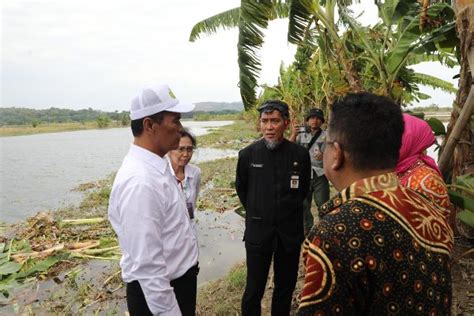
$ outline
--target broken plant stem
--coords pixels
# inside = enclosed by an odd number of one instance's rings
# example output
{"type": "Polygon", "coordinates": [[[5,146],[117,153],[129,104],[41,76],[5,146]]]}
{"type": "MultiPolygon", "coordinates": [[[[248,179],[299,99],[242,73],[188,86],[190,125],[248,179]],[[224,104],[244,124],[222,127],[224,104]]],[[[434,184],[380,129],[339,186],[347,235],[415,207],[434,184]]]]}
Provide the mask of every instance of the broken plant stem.
{"type": "Polygon", "coordinates": [[[104,287],[106,285],[115,277],[119,274],[120,274],[121,270],[122,269],[117,269],[119,270],[115,272],[109,277],[104,281],[102,286],[104,287]]]}
{"type": "Polygon", "coordinates": [[[92,224],[101,223],[105,221],[106,219],[102,217],[99,217],[97,218],[76,219],[65,219],[60,221],[60,223],[62,226],[73,225],[79,225],[92,224]]]}
{"type": "Polygon", "coordinates": [[[13,237],[10,241],[8,251],[7,257],[7,261],[11,261],[10,260],[12,249],[13,237]]]}

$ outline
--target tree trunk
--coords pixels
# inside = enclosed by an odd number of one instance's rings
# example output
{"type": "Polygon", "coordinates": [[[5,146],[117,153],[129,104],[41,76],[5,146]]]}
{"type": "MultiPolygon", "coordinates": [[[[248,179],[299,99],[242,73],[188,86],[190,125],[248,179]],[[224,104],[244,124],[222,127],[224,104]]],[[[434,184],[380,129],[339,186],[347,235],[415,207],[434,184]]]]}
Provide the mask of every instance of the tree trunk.
{"type": "MultiPolygon", "coordinates": [[[[457,22],[457,31],[460,42],[461,68],[459,84],[459,89],[457,93],[447,130],[447,134],[442,146],[442,151],[440,157],[440,168],[444,175],[448,175],[448,180],[452,180],[462,174],[463,170],[473,161],[470,156],[472,149],[472,136],[469,122],[472,118],[471,105],[466,103],[473,81],[471,70],[469,63],[474,61],[474,50],[472,45],[472,41],[474,32],[474,1],[470,0],[458,0],[453,3],[456,12],[457,22]],[[470,107],[463,111],[469,116],[468,123],[455,129],[455,126],[458,121],[461,111],[466,106],[470,107]],[[452,146],[446,146],[449,142],[453,143],[453,139],[458,141],[452,146]],[[454,131],[459,133],[459,135],[453,134],[454,131]]],[[[474,67],[474,63],[470,65],[474,67]]]]}
{"type": "Polygon", "coordinates": [[[336,54],[338,55],[340,63],[341,63],[344,70],[345,76],[348,82],[350,89],[352,93],[357,93],[363,91],[363,89],[359,77],[357,70],[354,67],[352,62],[345,51],[342,43],[336,43],[335,46],[336,54]]]}

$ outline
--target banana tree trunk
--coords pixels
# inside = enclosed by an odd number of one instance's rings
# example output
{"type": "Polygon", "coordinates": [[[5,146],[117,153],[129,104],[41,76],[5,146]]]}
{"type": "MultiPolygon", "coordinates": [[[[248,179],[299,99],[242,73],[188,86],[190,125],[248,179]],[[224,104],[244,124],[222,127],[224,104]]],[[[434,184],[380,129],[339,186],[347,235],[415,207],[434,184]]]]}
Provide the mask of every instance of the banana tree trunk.
{"type": "Polygon", "coordinates": [[[474,66],[474,47],[472,43],[474,32],[474,0],[456,0],[453,4],[456,13],[457,21],[457,30],[460,41],[461,63],[461,70],[459,84],[459,89],[457,93],[447,130],[447,135],[442,146],[442,151],[439,160],[439,166],[443,174],[450,176],[451,180],[462,174],[463,169],[466,168],[470,158],[470,153],[472,149],[472,138],[469,121],[472,119],[472,113],[474,106],[474,88],[472,90],[474,66]]]}
{"type": "Polygon", "coordinates": [[[351,92],[355,93],[363,91],[363,90],[358,73],[354,67],[352,62],[345,52],[344,46],[340,43],[341,44],[336,44],[336,52],[338,56],[344,70],[345,75],[349,85],[351,92]]]}

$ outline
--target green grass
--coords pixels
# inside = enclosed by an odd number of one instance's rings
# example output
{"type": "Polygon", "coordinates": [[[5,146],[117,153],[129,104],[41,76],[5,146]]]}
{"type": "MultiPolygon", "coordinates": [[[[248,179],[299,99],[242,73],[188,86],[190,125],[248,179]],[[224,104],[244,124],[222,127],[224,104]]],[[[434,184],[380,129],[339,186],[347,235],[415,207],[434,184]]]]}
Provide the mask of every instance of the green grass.
{"type": "Polygon", "coordinates": [[[238,120],[233,124],[214,129],[208,134],[198,137],[198,147],[209,147],[221,149],[241,149],[253,142],[260,137],[258,132],[256,123],[243,120],[238,120]]]}
{"type": "Polygon", "coordinates": [[[246,281],[246,267],[244,263],[241,263],[234,266],[224,278],[209,283],[199,289],[197,300],[197,315],[232,315],[240,313],[240,304],[246,281]]]}
{"type": "Polygon", "coordinates": [[[238,112],[236,113],[216,114],[206,114],[208,113],[198,114],[193,116],[192,120],[197,121],[221,121],[230,120],[234,121],[237,120],[241,120],[245,117],[243,112],[238,112]]]}

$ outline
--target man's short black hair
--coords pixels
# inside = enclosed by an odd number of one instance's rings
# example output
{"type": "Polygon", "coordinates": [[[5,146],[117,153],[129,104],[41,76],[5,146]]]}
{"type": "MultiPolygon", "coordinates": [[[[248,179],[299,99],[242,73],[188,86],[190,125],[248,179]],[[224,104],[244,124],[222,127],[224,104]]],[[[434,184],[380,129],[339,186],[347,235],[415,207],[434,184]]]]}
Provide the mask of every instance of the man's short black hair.
{"type": "Polygon", "coordinates": [[[257,110],[259,111],[259,115],[261,118],[262,113],[270,113],[276,110],[280,112],[282,117],[284,120],[289,119],[289,109],[288,105],[284,102],[280,100],[266,100],[257,110]]]}
{"type": "Polygon", "coordinates": [[[148,116],[144,117],[140,119],[134,120],[131,121],[131,127],[133,136],[136,137],[140,136],[143,132],[143,123],[144,119],[148,117],[149,118],[159,123],[163,120],[164,116],[164,112],[158,112],[158,113],[148,116]]]}
{"type": "Polygon", "coordinates": [[[404,127],[404,123],[400,106],[395,103],[387,97],[378,96],[371,93],[363,92],[364,93],[350,94],[340,101],[334,104],[331,111],[329,126],[329,132],[330,140],[339,142],[343,150],[349,154],[351,162],[354,168],[361,170],[376,170],[387,169],[395,167],[398,161],[401,142],[404,127]]]}

